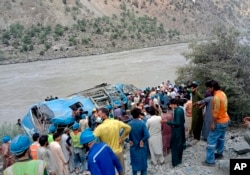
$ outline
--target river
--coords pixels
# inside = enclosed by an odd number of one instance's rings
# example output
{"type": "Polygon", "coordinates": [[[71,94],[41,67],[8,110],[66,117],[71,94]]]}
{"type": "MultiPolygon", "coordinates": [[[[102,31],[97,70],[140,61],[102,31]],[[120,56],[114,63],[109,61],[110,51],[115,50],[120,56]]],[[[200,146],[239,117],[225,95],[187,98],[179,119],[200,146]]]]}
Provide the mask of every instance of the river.
{"type": "Polygon", "coordinates": [[[133,84],[140,88],[144,88],[148,86],[158,86],[162,81],[166,82],[168,80],[174,82],[176,75],[176,68],[186,63],[186,59],[182,55],[183,52],[188,51],[188,44],[175,44],[173,45],[169,45],[157,47],[100,55],[61,59],[17,64],[3,65],[0,66],[0,94],[1,99],[0,106],[0,123],[9,122],[16,122],[18,118],[22,118],[26,113],[31,105],[45,99],[46,97],[51,95],[60,97],[64,97],[68,95],[94,86],[101,83],[126,83],[133,84]]]}

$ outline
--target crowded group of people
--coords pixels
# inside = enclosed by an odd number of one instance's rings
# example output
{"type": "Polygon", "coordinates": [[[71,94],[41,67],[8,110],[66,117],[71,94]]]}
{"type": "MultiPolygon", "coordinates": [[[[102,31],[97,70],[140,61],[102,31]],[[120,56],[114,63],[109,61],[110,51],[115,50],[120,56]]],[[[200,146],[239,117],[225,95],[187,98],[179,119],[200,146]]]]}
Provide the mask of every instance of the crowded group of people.
{"type": "Polygon", "coordinates": [[[172,85],[169,80],[165,83],[163,82],[158,86],[141,90],[134,94],[128,94],[128,100],[127,104],[104,107],[99,109],[93,108],[92,115],[88,116],[84,112],[77,109],[72,112],[72,116],[75,117],[75,123],[70,127],[65,127],[62,133],[53,125],[49,128],[49,135],[41,135],[38,133],[33,134],[33,143],[31,143],[28,137],[24,135],[19,135],[10,142],[11,139],[6,135],[3,139],[4,144],[8,144],[7,148],[8,152],[5,160],[10,158],[16,157],[16,163],[13,161],[4,167],[4,175],[29,174],[67,175],[73,172],[83,174],[91,173],[93,175],[124,175],[126,171],[125,167],[123,150],[125,145],[129,145],[130,157],[130,162],[133,174],[136,175],[139,171],[141,175],[147,175],[148,160],[154,166],[160,166],[165,164],[165,158],[170,152],[172,157],[172,166],[175,167],[182,163],[182,156],[183,152],[186,147],[186,140],[192,140],[193,145],[202,139],[207,142],[206,158],[202,165],[212,166],[215,165],[215,159],[223,157],[225,133],[230,121],[227,111],[227,98],[225,93],[221,90],[218,82],[211,80],[206,83],[207,91],[203,93],[198,92],[198,83],[193,83],[187,86],[180,86],[172,85]]]}

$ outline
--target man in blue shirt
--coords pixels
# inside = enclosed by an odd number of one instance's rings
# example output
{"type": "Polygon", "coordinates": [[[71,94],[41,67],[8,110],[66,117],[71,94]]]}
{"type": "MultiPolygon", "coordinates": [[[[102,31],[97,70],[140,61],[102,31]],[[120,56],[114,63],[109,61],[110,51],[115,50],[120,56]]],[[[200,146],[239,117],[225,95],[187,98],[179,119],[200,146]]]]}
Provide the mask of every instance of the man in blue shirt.
{"type": "Polygon", "coordinates": [[[94,136],[92,131],[88,129],[85,130],[85,131],[81,133],[80,140],[81,144],[88,146],[89,150],[88,157],[87,156],[88,164],[88,169],[91,173],[91,175],[116,175],[116,173],[115,169],[120,173],[118,174],[122,173],[122,167],[118,159],[110,147],[106,144],[101,142],[97,143],[96,141],[96,137],[94,136]]]}

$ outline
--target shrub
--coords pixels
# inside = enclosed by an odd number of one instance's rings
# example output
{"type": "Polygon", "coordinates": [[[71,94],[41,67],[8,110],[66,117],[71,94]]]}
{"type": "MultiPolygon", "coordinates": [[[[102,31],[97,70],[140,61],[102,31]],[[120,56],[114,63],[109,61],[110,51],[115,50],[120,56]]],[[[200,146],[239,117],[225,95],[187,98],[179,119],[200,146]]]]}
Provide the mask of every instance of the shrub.
{"type": "Polygon", "coordinates": [[[22,51],[28,52],[26,51],[28,51],[28,47],[25,43],[22,47],[22,51]]]}
{"type": "Polygon", "coordinates": [[[85,38],[82,39],[82,44],[87,44],[85,45],[89,44],[89,39],[85,38]]]}
{"type": "Polygon", "coordinates": [[[16,50],[18,48],[19,44],[19,43],[16,39],[12,44],[12,45],[16,50]]]}
{"type": "Polygon", "coordinates": [[[96,34],[103,34],[102,29],[98,27],[96,30],[96,34]]]}
{"type": "Polygon", "coordinates": [[[77,41],[76,37],[70,37],[69,40],[69,44],[70,46],[75,45],[77,45],[77,41]]]}
{"type": "Polygon", "coordinates": [[[4,33],[3,31],[2,38],[2,39],[6,39],[9,40],[11,38],[10,33],[9,31],[5,31],[4,33]]]}
{"type": "Polygon", "coordinates": [[[122,37],[122,40],[126,40],[127,38],[126,34],[125,36],[124,34],[122,37]]]}
{"type": "Polygon", "coordinates": [[[7,46],[9,46],[9,40],[8,40],[4,38],[2,39],[2,43],[6,45],[7,46]]]}
{"type": "Polygon", "coordinates": [[[55,34],[58,36],[62,36],[64,32],[63,27],[59,24],[57,24],[55,28],[55,34]]]}
{"type": "Polygon", "coordinates": [[[126,9],[126,5],[124,1],[121,5],[120,3],[120,9],[123,9],[121,10],[126,11],[127,7],[126,9]]]}
{"type": "Polygon", "coordinates": [[[118,34],[116,33],[115,33],[111,35],[111,39],[117,39],[118,38],[118,34]]]}
{"type": "Polygon", "coordinates": [[[34,50],[34,46],[32,45],[29,46],[29,51],[30,51],[34,50]]]}
{"type": "Polygon", "coordinates": [[[40,51],[39,53],[42,57],[44,55],[44,51],[40,51]]]}
{"type": "Polygon", "coordinates": [[[18,126],[18,125],[5,122],[5,124],[4,122],[1,126],[0,124],[0,142],[2,145],[2,140],[3,136],[8,135],[13,139],[13,138],[19,134],[24,134],[24,133],[23,129],[18,126]]]}
{"type": "Polygon", "coordinates": [[[45,43],[45,49],[47,50],[51,48],[52,44],[50,43],[45,43]]]}
{"type": "Polygon", "coordinates": [[[30,36],[29,35],[25,35],[22,40],[23,43],[26,44],[31,44],[32,42],[32,40],[30,36]]]}
{"type": "Polygon", "coordinates": [[[10,25],[10,30],[11,36],[12,34],[14,38],[21,38],[23,36],[24,26],[18,23],[10,25]]]}

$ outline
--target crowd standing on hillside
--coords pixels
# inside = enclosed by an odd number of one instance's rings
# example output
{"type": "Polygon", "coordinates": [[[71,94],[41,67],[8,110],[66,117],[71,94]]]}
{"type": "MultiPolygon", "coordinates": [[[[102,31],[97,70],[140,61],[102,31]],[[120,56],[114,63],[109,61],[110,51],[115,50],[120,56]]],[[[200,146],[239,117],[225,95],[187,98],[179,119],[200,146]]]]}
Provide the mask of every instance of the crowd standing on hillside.
{"type": "MultiPolygon", "coordinates": [[[[207,148],[203,153],[207,155],[202,165],[215,166],[215,159],[223,157],[225,133],[230,121],[227,111],[227,96],[220,88],[218,82],[211,80],[206,83],[207,90],[204,94],[198,91],[198,84],[194,83],[188,86],[176,86],[167,81],[167,83],[162,82],[159,86],[145,89],[134,94],[128,94],[128,103],[99,109],[94,108],[91,116],[86,116],[81,109],[74,109],[71,116],[75,118],[75,123],[69,128],[65,128],[61,134],[53,124],[49,129],[48,135],[41,135],[38,133],[33,134],[33,143],[31,143],[28,137],[24,135],[19,135],[12,140],[8,135],[3,137],[2,151],[4,175],[32,175],[36,174],[63,175],[68,175],[73,172],[77,174],[108,175],[125,175],[124,155],[123,151],[124,145],[130,145],[130,160],[133,175],[136,175],[139,171],[141,175],[147,175],[148,160],[155,166],[161,166],[165,164],[165,158],[171,151],[172,159],[172,166],[175,167],[182,163],[182,154],[186,147],[186,141],[189,140],[194,145],[201,139],[207,142],[207,148]]],[[[244,126],[250,128],[250,117],[244,118],[244,126]]],[[[249,141],[250,133],[244,137],[249,141]]]]}

